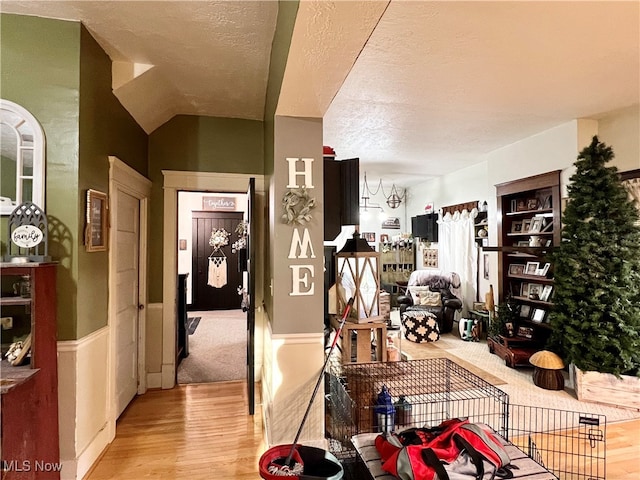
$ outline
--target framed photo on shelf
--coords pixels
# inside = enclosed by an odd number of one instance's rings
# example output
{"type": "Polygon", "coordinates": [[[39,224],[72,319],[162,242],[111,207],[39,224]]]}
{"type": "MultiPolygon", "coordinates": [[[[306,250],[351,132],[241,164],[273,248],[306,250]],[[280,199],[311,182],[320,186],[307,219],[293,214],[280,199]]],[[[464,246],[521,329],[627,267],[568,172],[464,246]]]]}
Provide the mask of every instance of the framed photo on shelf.
{"type": "Polygon", "coordinates": [[[553,290],[553,286],[551,285],[545,285],[540,295],[540,300],[545,302],[550,301],[551,295],[553,290]]]}
{"type": "Polygon", "coordinates": [[[546,195],[543,200],[542,203],[541,209],[551,209],[552,207],[552,196],[550,195],[546,195]]]}
{"type": "Polygon", "coordinates": [[[536,275],[536,273],[539,268],[539,262],[527,262],[525,269],[525,273],[528,275],[536,275]]]}
{"type": "Polygon", "coordinates": [[[516,205],[516,211],[520,212],[521,211],[526,211],[527,209],[527,200],[523,199],[518,199],[516,205]]]}
{"type": "Polygon", "coordinates": [[[509,267],[509,274],[512,275],[523,275],[525,270],[525,265],[523,264],[510,264],[509,267]]]}
{"type": "Polygon", "coordinates": [[[529,229],[529,233],[537,233],[541,232],[543,225],[543,218],[541,217],[533,217],[531,221],[531,224],[529,229]]]}
{"type": "Polygon", "coordinates": [[[529,296],[529,283],[523,282],[521,285],[520,296],[523,297],[528,298],[529,296]]]}
{"type": "Polygon", "coordinates": [[[505,332],[507,337],[513,337],[515,333],[514,330],[514,326],[512,322],[506,322],[504,328],[505,326],[505,332]]]}
{"type": "Polygon", "coordinates": [[[387,234],[381,234],[380,237],[380,242],[385,243],[389,243],[389,235],[387,234]]]}
{"type": "Polygon", "coordinates": [[[528,305],[521,305],[519,315],[522,318],[526,318],[527,320],[530,316],[531,311],[531,307],[528,305]]]}
{"type": "Polygon", "coordinates": [[[511,202],[510,207],[511,205],[510,212],[516,212],[517,210],[517,203],[516,199],[512,199],[511,202]]]}
{"type": "Polygon", "coordinates": [[[536,198],[532,198],[527,201],[527,210],[534,210],[538,209],[538,201],[536,198]]]}
{"type": "Polygon", "coordinates": [[[108,224],[107,211],[107,194],[93,189],[88,189],[86,199],[86,216],[85,239],[85,248],[87,252],[107,251],[107,228],[108,224]]]}
{"type": "Polygon", "coordinates": [[[521,240],[516,242],[515,246],[520,247],[528,247],[529,245],[529,241],[527,240],[521,240]]]}
{"type": "Polygon", "coordinates": [[[541,231],[542,232],[551,232],[553,229],[553,221],[551,220],[547,220],[549,221],[543,221],[543,225],[541,231]]]}
{"type": "Polygon", "coordinates": [[[543,287],[543,285],[534,283],[530,283],[528,289],[528,298],[535,300],[539,300],[542,293],[543,287]]]}
{"type": "Polygon", "coordinates": [[[546,310],[539,308],[535,308],[531,317],[531,321],[538,323],[542,323],[544,321],[546,314],[546,310]]]}
{"type": "Polygon", "coordinates": [[[517,331],[517,335],[528,339],[532,339],[533,337],[533,333],[534,331],[532,327],[528,327],[520,326],[517,331]]]}
{"type": "Polygon", "coordinates": [[[549,264],[548,262],[543,265],[545,266],[539,267],[536,271],[536,275],[542,276],[546,276],[550,267],[550,262],[549,264]]]}
{"type": "Polygon", "coordinates": [[[511,225],[511,233],[522,233],[523,222],[520,220],[516,221],[513,221],[511,225]]]}
{"type": "Polygon", "coordinates": [[[523,219],[522,232],[525,233],[529,232],[529,231],[531,227],[531,219],[525,219],[524,221],[523,219]]]}

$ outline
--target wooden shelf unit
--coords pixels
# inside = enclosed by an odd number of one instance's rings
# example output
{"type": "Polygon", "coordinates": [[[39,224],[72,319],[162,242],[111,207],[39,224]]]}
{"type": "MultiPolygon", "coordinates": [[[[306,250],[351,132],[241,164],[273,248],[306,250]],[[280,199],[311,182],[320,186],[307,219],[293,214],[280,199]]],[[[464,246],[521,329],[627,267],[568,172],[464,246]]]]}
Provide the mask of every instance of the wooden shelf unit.
{"type": "MultiPolygon", "coordinates": [[[[407,281],[410,275],[415,268],[413,246],[395,247],[391,250],[380,254],[380,281],[381,287],[391,295],[391,306],[397,306],[397,296],[405,293],[401,284],[407,281]]],[[[384,244],[380,244],[381,252],[384,244]]]]}
{"type": "Polygon", "coordinates": [[[26,263],[22,264],[2,263],[0,267],[2,282],[0,304],[2,317],[12,317],[12,328],[2,330],[2,357],[15,338],[31,333],[31,360],[25,365],[13,366],[4,360],[0,368],[2,382],[1,395],[2,419],[1,425],[2,451],[2,480],[52,479],[59,480],[60,471],[55,471],[60,462],[59,445],[58,406],[56,292],[56,263],[26,263]],[[28,280],[30,286],[29,292],[19,296],[15,286],[18,282],[28,280]],[[51,468],[51,472],[36,468],[36,463],[44,469],[51,468]]]}
{"type": "Polygon", "coordinates": [[[553,284],[553,267],[548,254],[561,242],[561,220],[560,169],[547,173],[496,185],[497,199],[497,214],[498,246],[486,248],[483,251],[494,251],[498,253],[499,302],[504,302],[509,294],[520,304],[521,311],[528,314],[521,317],[521,324],[534,328],[536,341],[542,346],[549,336],[548,313],[552,306],[553,284]],[[533,268],[536,262],[541,269],[547,262],[550,266],[544,275],[527,273],[526,267],[533,268]],[[545,293],[544,299],[528,296],[525,291],[531,285],[535,285],[538,290],[545,293]],[[532,319],[534,311],[539,315],[544,314],[542,321],[532,319]],[[532,224],[538,228],[531,229],[532,224]],[[545,295],[550,291],[549,298],[545,295]]]}

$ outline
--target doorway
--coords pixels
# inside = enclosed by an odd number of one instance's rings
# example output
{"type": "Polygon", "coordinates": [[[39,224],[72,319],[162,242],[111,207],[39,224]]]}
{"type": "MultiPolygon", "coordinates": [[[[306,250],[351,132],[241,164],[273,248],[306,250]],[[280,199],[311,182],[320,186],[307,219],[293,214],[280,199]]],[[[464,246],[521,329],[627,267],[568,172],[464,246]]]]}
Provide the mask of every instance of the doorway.
{"type": "Polygon", "coordinates": [[[186,316],[177,320],[185,322],[186,354],[179,362],[176,373],[177,383],[204,383],[245,379],[246,373],[242,367],[246,362],[247,339],[246,334],[246,315],[242,309],[242,289],[244,285],[244,277],[240,261],[241,255],[237,243],[240,238],[239,227],[244,222],[247,194],[204,192],[178,192],[178,275],[186,278],[186,316]],[[211,239],[215,235],[227,239],[220,245],[212,245],[211,239]]]}

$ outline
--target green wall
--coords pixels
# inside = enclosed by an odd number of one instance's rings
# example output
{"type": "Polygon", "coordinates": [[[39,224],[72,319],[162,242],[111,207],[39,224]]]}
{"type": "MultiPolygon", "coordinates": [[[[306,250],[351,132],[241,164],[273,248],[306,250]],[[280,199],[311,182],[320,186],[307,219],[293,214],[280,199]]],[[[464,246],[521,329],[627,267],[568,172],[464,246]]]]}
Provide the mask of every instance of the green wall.
{"type": "MultiPolygon", "coordinates": [[[[123,107],[112,93],[111,82],[111,60],[83,25],[81,29],[80,75],[79,169],[78,174],[78,225],[84,230],[86,197],[86,189],[94,189],[107,193],[109,176],[109,156],[114,155],[143,175],[147,175],[148,151],[148,136],[123,107]]],[[[77,307],[78,317],[76,338],[80,338],[108,324],[108,251],[87,253],[84,248],[82,230],[79,230],[78,254],[79,278],[87,278],[92,280],[78,282],[77,295],[77,307]]]]}
{"type": "MultiPolygon", "coordinates": [[[[85,188],[95,188],[106,192],[108,185],[108,155],[116,155],[142,173],[146,173],[147,149],[147,136],[135,123],[111,93],[111,61],[80,23],[26,16],[0,14],[0,57],[2,62],[0,96],[24,107],[36,117],[42,126],[46,137],[46,202],[44,206],[49,222],[49,254],[59,263],[57,283],[58,339],[63,340],[77,339],[105,325],[107,306],[106,282],[108,273],[106,253],[85,253],[83,244],[85,188]]],[[[2,217],[0,237],[3,255],[6,250],[6,217],[2,217]]]]}
{"type": "MultiPolygon", "coordinates": [[[[272,177],[274,173],[275,124],[275,115],[284,75],[297,13],[299,6],[299,1],[280,0],[279,5],[276,29],[272,45],[264,118],[264,136],[265,140],[264,161],[265,184],[266,188],[270,188],[272,177]]],[[[265,234],[264,256],[263,285],[269,285],[273,276],[273,267],[269,253],[272,249],[271,236],[265,234]]],[[[273,313],[273,295],[265,295],[264,300],[268,312],[273,313]]],[[[267,198],[271,197],[267,191],[267,198]]]]}
{"type": "Polygon", "coordinates": [[[175,117],[154,131],[149,137],[149,177],[153,184],[150,204],[148,281],[149,285],[149,303],[162,302],[163,246],[163,179],[162,170],[252,174],[262,175],[264,166],[263,153],[264,149],[263,132],[263,122],[251,120],[190,116],[175,117]]]}

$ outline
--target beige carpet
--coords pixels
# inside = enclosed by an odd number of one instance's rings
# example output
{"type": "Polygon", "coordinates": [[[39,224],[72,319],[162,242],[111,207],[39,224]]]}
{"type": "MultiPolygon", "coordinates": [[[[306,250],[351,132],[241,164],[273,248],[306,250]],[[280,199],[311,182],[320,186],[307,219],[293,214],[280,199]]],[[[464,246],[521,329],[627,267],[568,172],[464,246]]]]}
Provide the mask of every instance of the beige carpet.
{"type": "Polygon", "coordinates": [[[178,368],[178,383],[182,384],[193,383],[205,383],[221,381],[241,380],[246,378],[246,314],[239,309],[233,310],[189,312],[190,317],[202,317],[193,335],[189,335],[189,356],[182,360],[178,368]]]}
{"type": "Polygon", "coordinates": [[[507,382],[481,368],[476,364],[471,363],[457,356],[451,352],[455,347],[454,343],[461,342],[460,338],[449,335],[443,335],[439,341],[431,343],[421,344],[415,343],[403,338],[402,343],[402,350],[408,359],[441,358],[447,358],[449,359],[495,386],[506,384],[507,382]]]}
{"type": "Polygon", "coordinates": [[[565,371],[565,389],[561,391],[550,391],[535,386],[532,379],[533,367],[525,367],[511,368],[505,365],[504,361],[496,355],[490,353],[485,339],[479,342],[469,342],[461,340],[457,335],[452,333],[442,335],[440,340],[431,344],[417,344],[402,338],[402,349],[410,358],[427,358],[441,356],[452,360],[493,384],[508,394],[511,405],[519,405],[539,407],[575,412],[581,412],[605,415],[608,422],[640,418],[640,412],[631,409],[619,408],[588,402],[582,402],[577,400],[572,384],[565,371]]]}

